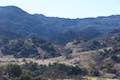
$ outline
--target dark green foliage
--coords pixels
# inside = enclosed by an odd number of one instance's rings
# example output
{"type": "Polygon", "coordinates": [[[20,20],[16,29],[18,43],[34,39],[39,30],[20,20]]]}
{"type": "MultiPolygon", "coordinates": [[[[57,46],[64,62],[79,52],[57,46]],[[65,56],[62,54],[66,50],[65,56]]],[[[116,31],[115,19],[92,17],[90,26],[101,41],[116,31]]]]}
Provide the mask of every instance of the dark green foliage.
{"type": "Polygon", "coordinates": [[[32,80],[32,76],[31,76],[27,74],[24,74],[20,76],[19,80],[32,80]]]}
{"type": "MultiPolygon", "coordinates": [[[[32,80],[49,80],[47,78],[43,78],[39,76],[40,77],[36,77],[32,80]]],[[[54,80],[53,78],[52,80],[54,80]]]]}
{"type": "Polygon", "coordinates": [[[94,40],[94,41],[91,42],[90,45],[88,43],[90,50],[92,50],[101,49],[106,47],[106,45],[102,42],[94,40]]]}
{"type": "Polygon", "coordinates": [[[45,58],[49,58],[56,57],[61,55],[59,52],[58,48],[53,44],[41,39],[34,37],[31,38],[21,39],[8,40],[8,42],[4,44],[4,41],[3,44],[1,39],[1,44],[0,46],[2,47],[1,52],[5,55],[15,55],[13,56],[17,58],[26,57],[24,58],[32,57],[45,58]]]}
{"type": "Polygon", "coordinates": [[[90,73],[91,76],[100,76],[100,73],[98,69],[93,68],[90,73]]]}
{"type": "Polygon", "coordinates": [[[79,66],[72,66],[61,64],[56,64],[58,63],[48,65],[48,66],[43,65],[39,65],[35,63],[31,63],[29,64],[25,64],[20,66],[15,64],[10,64],[3,67],[7,68],[4,70],[3,68],[3,70],[5,73],[1,75],[7,75],[5,76],[12,80],[45,80],[50,79],[54,80],[55,79],[74,78],[81,77],[87,75],[86,69],[85,71],[84,69],[77,67],[79,66]]]}
{"type": "Polygon", "coordinates": [[[76,66],[76,67],[64,65],[65,64],[58,64],[54,63],[56,64],[50,65],[48,66],[46,72],[45,70],[44,74],[50,77],[54,77],[52,76],[56,77],[63,78],[67,76],[75,76],[73,75],[78,76],[76,75],[82,76],[86,74],[84,70],[83,72],[79,67],[76,66]]]}
{"type": "Polygon", "coordinates": [[[73,67],[75,66],[69,66],[62,64],[57,64],[57,63],[46,66],[42,65],[39,66],[39,65],[32,63],[34,64],[27,64],[22,67],[26,68],[26,70],[30,70],[32,72],[33,76],[37,76],[41,75],[42,76],[51,77],[51,79],[54,75],[55,78],[59,77],[60,78],[70,76],[78,76],[76,75],[83,76],[87,74],[87,72],[83,69],[81,69],[77,66],[73,67]]]}
{"type": "Polygon", "coordinates": [[[111,57],[113,61],[117,62],[115,63],[120,63],[120,56],[115,55],[111,57]]]}
{"type": "Polygon", "coordinates": [[[41,43],[41,45],[45,43],[46,43],[46,41],[38,38],[36,37],[32,37],[31,40],[33,44],[34,42],[34,44],[39,46],[41,43]]]}
{"type": "Polygon", "coordinates": [[[16,65],[12,64],[10,64],[6,66],[6,70],[5,73],[10,77],[14,77],[12,78],[19,77],[20,77],[21,73],[22,75],[22,70],[20,66],[15,64],[16,65]]]}

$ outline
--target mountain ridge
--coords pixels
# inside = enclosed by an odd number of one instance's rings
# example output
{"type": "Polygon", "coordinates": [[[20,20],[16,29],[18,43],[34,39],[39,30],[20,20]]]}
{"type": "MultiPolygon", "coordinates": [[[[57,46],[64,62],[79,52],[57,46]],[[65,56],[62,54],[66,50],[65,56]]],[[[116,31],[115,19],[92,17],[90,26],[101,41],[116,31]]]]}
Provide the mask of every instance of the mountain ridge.
{"type": "MultiPolygon", "coordinates": [[[[120,21],[119,23],[120,17],[119,15],[114,15],[106,17],[89,18],[79,19],[70,19],[66,18],[50,17],[45,16],[41,14],[30,14],[17,7],[13,6],[7,6],[5,7],[0,7],[0,31],[4,33],[0,35],[1,36],[10,37],[11,39],[12,35],[6,36],[6,31],[8,35],[10,33],[11,33],[15,36],[16,35],[22,36],[23,38],[29,36],[36,36],[44,39],[48,41],[61,44],[65,44],[78,38],[83,39],[92,39],[100,36],[104,34],[113,30],[113,28],[119,28],[120,26],[120,21]],[[87,34],[90,33],[92,34],[87,34]]],[[[17,36],[16,37],[17,39],[17,36]]]]}

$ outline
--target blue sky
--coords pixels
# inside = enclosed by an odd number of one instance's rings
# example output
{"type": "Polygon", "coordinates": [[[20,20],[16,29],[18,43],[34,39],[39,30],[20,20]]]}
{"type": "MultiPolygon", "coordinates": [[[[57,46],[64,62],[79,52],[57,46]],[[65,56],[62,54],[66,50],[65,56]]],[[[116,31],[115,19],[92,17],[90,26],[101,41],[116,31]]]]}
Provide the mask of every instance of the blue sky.
{"type": "Polygon", "coordinates": [[[28,12],[32,14],[36,13],[41,14],[43,14],[47,16],[61,17],[70,18],[82,18],[89,17],[106,16],[120,14],[120,0],[0,0],[0,6],[5,6],[12,5],[17,6],[28,12]]]}

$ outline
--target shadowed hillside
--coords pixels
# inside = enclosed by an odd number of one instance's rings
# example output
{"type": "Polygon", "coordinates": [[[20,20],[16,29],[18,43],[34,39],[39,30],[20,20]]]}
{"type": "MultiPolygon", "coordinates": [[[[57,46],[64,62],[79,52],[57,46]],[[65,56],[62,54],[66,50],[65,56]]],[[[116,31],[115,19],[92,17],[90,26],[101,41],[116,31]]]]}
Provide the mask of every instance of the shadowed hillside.
{"type": "Polygon", "coordinates": [[[20,37],[35,36],[36,36],[43,39],[56,43],[61,43],[63,44],[78,38],[81,39],[92,39],[100,36],[105,33],[110,31],[114,28],[116,28],[120,27],[120,16],[118,15],[111,16],[105,17],[90,18],[80,19],[69,19],[53,17],[47,17],[43,15],[35,14],[33,15],[26,12],[17,7],[13,6],[7,6],[5,7],[0,7],[0,37],[16,38],[20,37]]]}

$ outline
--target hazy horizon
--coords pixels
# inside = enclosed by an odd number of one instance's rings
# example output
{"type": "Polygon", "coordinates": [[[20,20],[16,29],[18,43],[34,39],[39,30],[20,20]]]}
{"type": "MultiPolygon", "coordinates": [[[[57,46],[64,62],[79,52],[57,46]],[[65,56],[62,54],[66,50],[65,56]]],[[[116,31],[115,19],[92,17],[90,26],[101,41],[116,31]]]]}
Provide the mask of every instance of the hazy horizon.
{"type": "Polygon", "coordinates": [[[0,2],[0,6],[16,6],[31,14],[42,14],[49,17],[53,17],[68,18],[82,18],[95,17],[102,16],[119,15],[120,13],[120,1],[118,0],[90,0],[92,1],[88,0],[73,0],[75,1],[71,0],[72,1],[68,0],[59,0],[61,1],[54,0],[50,1],[52,0],[43,0],[45,1],[41,0],[37,1],[31,0],[19,1],[21,0],[8,0],[10,1],[1,0],[0,2]]]}

